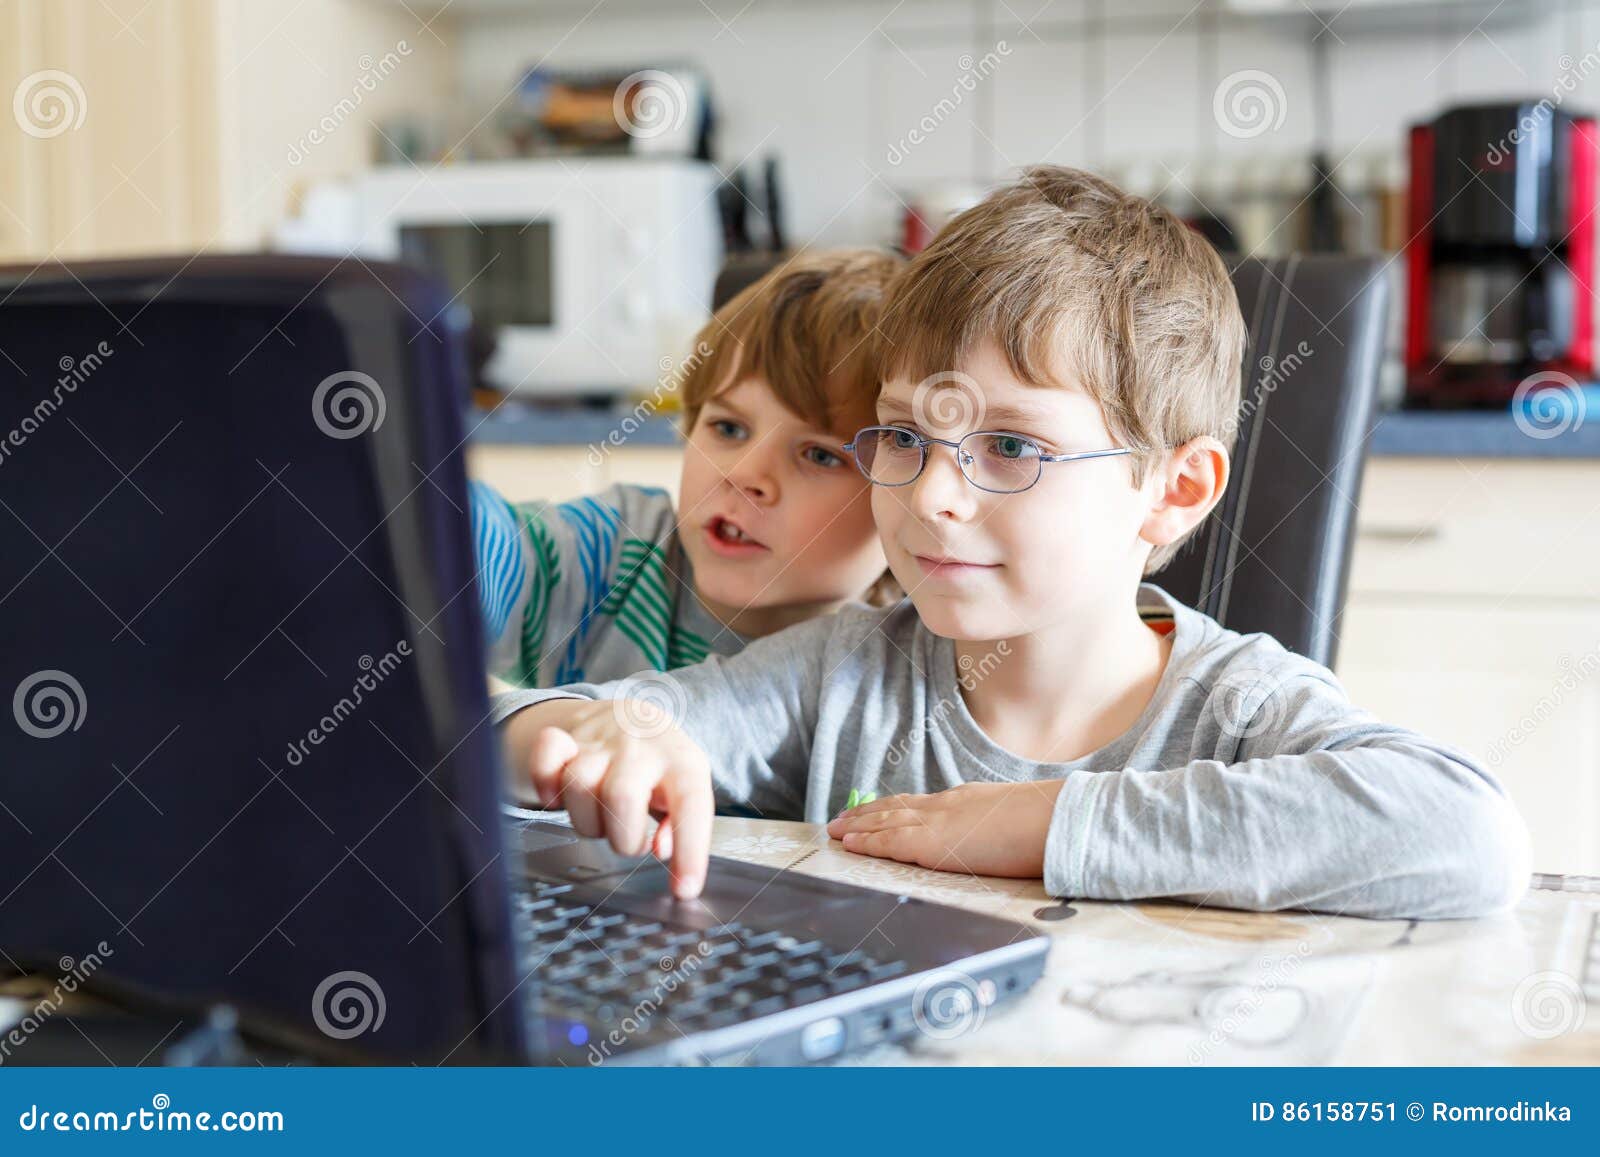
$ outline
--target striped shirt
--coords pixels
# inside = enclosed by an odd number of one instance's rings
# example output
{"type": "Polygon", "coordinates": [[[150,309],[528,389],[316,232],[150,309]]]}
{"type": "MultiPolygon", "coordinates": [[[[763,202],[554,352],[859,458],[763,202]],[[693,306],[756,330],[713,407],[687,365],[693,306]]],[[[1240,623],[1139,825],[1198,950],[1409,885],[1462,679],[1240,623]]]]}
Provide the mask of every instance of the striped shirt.
{"type": "Polygon", "coordinates": [[[659,488],[625,485],[563,503],[540,501],[512,503],[482,481],[469,484],[472,528],[491,674],[520,687],[545,687],[575,682],[616,680],[643,671],[663,671],[697,663],[712,654],[730,655],[742,650],[748,640],[719,624],[695,596],[689,561],[679,545],[671,496],[659,488]]]}

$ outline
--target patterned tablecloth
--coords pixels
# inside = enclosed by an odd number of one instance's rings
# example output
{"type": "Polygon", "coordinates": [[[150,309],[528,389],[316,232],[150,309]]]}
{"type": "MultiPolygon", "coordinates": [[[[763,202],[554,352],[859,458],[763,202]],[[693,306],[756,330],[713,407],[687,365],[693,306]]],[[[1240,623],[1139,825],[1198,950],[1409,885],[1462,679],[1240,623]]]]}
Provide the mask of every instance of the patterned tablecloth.
{"type": "Polygon", "coordinates": [[[712,848],[719,855],[964,907],[1030,924],[1054,939],[1045,976],[1023,999],[998,1007],[961,1036],[879,1049],[854,1059],[859,1063],[1059,1064],[1600,1064],[1600,880],[1539,876],[1515,910],[1472,922],[1379,921],[1301,913],[1258,914],[1164,902],[1110,903],[1053,900],[1036,880],[1008,880],[948,874],[847,853],[816,824],[719,818],[712,848]]]}

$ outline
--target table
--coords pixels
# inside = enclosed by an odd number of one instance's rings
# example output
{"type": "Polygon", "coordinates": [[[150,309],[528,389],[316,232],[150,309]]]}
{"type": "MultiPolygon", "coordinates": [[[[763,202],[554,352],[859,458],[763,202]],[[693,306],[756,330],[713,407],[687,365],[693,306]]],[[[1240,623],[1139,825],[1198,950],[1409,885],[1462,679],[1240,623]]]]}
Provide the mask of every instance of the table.
{"type": "Polygon", "coordinates": [[[1024,923],[1049,935],[1053,942],[1044,976],[1024,998],[996,1007],[959,1038],[880,1047],[847,1062],[866,1064],[1392,1065],[1491,1064],[1535,1065],[1600,1064],[1600,879],[1540,875],[1514,910],[1472,921],[1382,921],[1296,912],[1252,913],[1167,902],[1060,902],[1047,896],[1040,881],[960,876],[847,853],[820,825],[719,817],[713,836],[713,854],[958,906],[1024,923]]]}

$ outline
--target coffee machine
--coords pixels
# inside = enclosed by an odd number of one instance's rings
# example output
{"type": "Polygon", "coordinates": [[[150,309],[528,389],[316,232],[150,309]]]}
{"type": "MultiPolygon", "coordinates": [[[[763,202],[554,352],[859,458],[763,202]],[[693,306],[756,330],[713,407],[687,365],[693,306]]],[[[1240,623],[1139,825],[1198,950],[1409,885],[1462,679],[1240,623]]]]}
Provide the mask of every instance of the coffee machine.
{"type": "Polygon", "coordinates": [[[1411,129],[1407,243],[1408,279],[1405,355],[1407,405],[1429,407],[1504,405],[1530,374],[1556,372],[1584,382],[1594,376],[1594,286],[1596,179],[1600,140],[1595,120],[1571,114],[1547,100],[1456,108],[1411,129]]]}

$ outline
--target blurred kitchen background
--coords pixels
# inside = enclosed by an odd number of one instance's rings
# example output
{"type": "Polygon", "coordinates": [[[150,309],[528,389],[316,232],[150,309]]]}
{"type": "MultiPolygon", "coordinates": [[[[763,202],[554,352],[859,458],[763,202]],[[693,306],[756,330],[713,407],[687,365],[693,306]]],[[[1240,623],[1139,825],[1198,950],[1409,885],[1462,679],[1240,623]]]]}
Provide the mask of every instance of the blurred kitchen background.
{"type": "Polygon", "coordinates": [[[1595,113],[1600,111],[1600,0],[273,0],[0,0],[0,82],[20,131],[0,133],[0,261],[224,250],[323,252],[420,261],[459,291],[451,314],[471,335],[477,385],[471,467],[517,498],[591,493],[618,479],[676,486],[672,388],[724,262],[806,244],[918,248],[945,219],[1024,164],[1048,161],[1089,167],[1175,209],[1225,249],[1268,256],[1308,251],[1392,254],[1392,334],[1364,481],[1338,670],[1358,702],[1471,750],[1504,777],[1536,831],[1537,869],[1600,874],[1600,620],[1600,416],[1585,424],[1593,401],[1595,113]]]}

